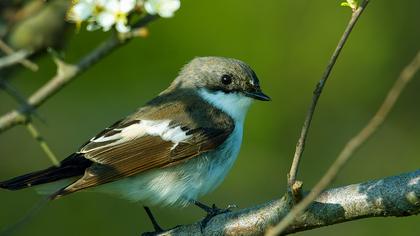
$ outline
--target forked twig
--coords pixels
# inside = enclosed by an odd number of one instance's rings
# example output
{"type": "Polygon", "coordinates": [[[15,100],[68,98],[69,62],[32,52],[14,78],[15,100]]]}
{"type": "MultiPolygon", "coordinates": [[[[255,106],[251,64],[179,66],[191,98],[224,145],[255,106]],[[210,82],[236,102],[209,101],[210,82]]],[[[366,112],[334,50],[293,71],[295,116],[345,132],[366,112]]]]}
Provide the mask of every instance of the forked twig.
{"type": "MultiPolygon", "coordinates": [[[[20,63],[27,68],[33,71],[37,71],[38,69],[38,65],[34,63],[27,59],[25,58],[31,54],[29,52],[28,55],[23,55],[25,56],[16,62],[20,63]]],[[[7,54],[7,55],[11,55],[15,53],[15,51],[2,40],[0,38],[0,50],[7,54]]],[[[23,51],[26,52],[28,51],[23,51]]]]}
{"type": "Polygon", "coordinates": [[[288,175],[288,181],[289,191],[291,191],[294,196],[299,193],[300,189],[294,189],[294,186],[300,187],[302,184],[295,184],[300,161],[304,150],[308,133],[319,98],[330,74],[340,53],[350,34],[357,21],[369,2],[368,0],[364,0],[358,7],[358,8],[354,10],[346,28],[324,72],[313,93],[312,101],[308,110],[296,147],[292,163],[291,168],[288,175]]]}
{"type": "Polygon", "coordinates": [[[286,230],[296,217],[302,213],[324,190],[335,179],[339,172],[349,160],[354,152],[358,150],[378,129],[383,123],[385,119],[389,114],[403,90],[419,70],[420,68],[420,52],[419,50],[414,58],[402,71],[400,75],[388,93],[384,101],[376,113],[367,124],[359,133],[349,140],[340,153],[335,161],[330,167],[321,179],[313,188],[307,196],[286,215],[279,224],[267,232],[267,235],[277,235],[286,230]]]}

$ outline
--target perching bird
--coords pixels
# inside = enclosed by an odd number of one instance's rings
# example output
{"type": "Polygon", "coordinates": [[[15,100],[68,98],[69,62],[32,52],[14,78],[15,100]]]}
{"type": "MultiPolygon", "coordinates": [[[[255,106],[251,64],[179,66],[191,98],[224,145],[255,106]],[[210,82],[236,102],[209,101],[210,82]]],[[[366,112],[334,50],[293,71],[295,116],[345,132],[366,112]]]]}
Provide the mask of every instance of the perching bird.
{"type": "Polygon", "coordinates": [[[15,190],[55,182],[55,184],[47,186],[52,193],[49,199],[55,199],[90,187],[93,191],[117,194],[128,199],[148,204],[170,205],[175,204],[183,205],[194,203],[214,215],[215,208],[205,206],[197,201],[199,197],[211,191],[221,183],[232,166],[238,154],[242,140],[244,119],[253,99],[269,101],[269,97],[262,92],[258,79],[254,71],[246,64],[239,60],[217,57],[202,57],[194,59],[183,68],[179,75],[169,87],[134,113],[110,126],[84,144],[79,150],[62,161],[59,167],[52,167],[17,177],[0,183],[1,188],[15,190]]]}

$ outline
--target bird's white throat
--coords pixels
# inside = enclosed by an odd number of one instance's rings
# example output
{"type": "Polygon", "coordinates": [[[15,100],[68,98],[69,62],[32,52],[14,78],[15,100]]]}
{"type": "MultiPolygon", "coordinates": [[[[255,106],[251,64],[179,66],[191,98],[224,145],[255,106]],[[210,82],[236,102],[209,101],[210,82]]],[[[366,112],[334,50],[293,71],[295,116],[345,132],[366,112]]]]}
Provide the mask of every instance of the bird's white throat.
{"type": "Polygon", "coordinates": [[[198,90],[198,94],[205,100],[214,106],[220,109],[224,112],[231,116],[234,121],[242,123],[248,110],[248,109],[252,102],[252,98],[250,98],[242,94],[237,92],[231,93],[225,93],[221,91],[213,92],[203,88],[198,90]]]}

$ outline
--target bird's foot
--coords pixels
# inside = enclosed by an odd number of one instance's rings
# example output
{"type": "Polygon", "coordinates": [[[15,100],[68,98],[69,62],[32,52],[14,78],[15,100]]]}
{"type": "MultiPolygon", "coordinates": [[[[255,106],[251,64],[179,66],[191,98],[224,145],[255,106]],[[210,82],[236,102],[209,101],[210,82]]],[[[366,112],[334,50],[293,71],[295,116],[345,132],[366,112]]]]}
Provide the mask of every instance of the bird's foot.
{"type": "Polygon", "coordinates": [[[163,232],[165,231],[157,222],[151,211],[149,207],[145,206],[144,207],[144,208],[152,224],[155,231],[153,232],[146,232],[141,235],[144,236],[153,236],[158,235],[163,232]]]}
{"type": "Polygon", "coordinates": [[[196,201],[193,203],[202,209],[207,212],[207,213],[206,217],[202,220],[200,224],[201,232],[203,233],[205,228],[210,220],[214,217],[220,214],[223,214],[229,212],[234,208],[238,208],[237,207],[236,205],[229,205],[226,209],[218,208],[214,203],[211,207],[204,204],[200,202],[196,201]]]}
{"type": "Polygon", "coordinates": [[[155,231],[153,232],[145,232],[140,235],[143,236],[157,236],[161,233],[163,232],[159,232],[155,231]]]}

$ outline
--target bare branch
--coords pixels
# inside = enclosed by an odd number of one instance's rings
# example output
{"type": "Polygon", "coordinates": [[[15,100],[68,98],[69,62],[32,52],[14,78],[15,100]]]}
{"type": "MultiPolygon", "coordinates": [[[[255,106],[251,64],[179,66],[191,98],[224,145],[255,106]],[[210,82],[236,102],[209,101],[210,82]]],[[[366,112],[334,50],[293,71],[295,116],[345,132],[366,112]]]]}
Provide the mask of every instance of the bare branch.
{"type": "MultiPolygon", "coordinates": [[[[22,64],[24,66],[29,69],[33,71],[37,71],[38,69],[38,68],[37,64],[34,63],[27,59],[25,58],[30,55],[27,55],[27,56],[18,61],[18,63],[22,64]]],[[[16,52],[10,47],[2,40],[0,38],[0,50],[7,54],[7,55],[11,55],[12,54],[16,52]]]]}
{"type": "Polygon", "coordinates": [[[354,152],[358,150],[378,129],[382,124],[395,104],[399,96],[406,86],[412,79],[416,73],[420,68],[420,50],[411,62],[403,70],[391,89],[388,93],[384,101],[379,109],[364,128],[355,136],[351,138],[340,153],[335,161],[321,179],[314,187],[306,198],[305,198],[298,204],[291,211],[269,235],[276,235],[286,230],[287,226],[292,223],[294,219],[306,209],[336,177],[340,171],[352,156],[354,152]]]}
{"type": "MultiPolygon", "coordinates": [[[[312,203],[306,212],[301,215],[289,226],[285,232],[286,234],[313,229],[339,223],[356,220],[363,218],[395,216],[399,217],[420,214],[420,169],[412,172],[382,179],[331,189],[324,192],[312,203]]],[[[189,225],[182,225],[157,235],[260,235],[265,233],[269,227],[275,224],[287,214],[293,205],[293,201],[286,195],[285,197],[275,200],[253,207],[219,215],[210,220],[202,233],[200,229],[200,221],[189,225]]]]}
{"type": "MultiPolygon", "coordinates": [[[[59,67],[56,75],[37,91],[28,99],[28,103],[31,107],[36,108],[43,104],[48,99],[59,91],[76,77],[81,74],[100,60],[111,53],[112,51],[131,40],[134,35],[131,37],[121,37],[125,40],[121,40],[118,36],[114,35],[103,43],[79,61],[76,65],[72,65],[61,62],[58,63],[59,67]]],[[[24,123],[32,112],[32,110],[28,110],[24,107],[22,107],[18,110],[14,110],[0,117],[0,133],[14,126],[24,123]]],[[[143,27],[158,17],[155,16],[147,15],[134,25],[138,28],[143,27]]]]}
{"type": "Polygon", "coordinates": [[[1,58],[0,59],[0,69],[2,69],[6,67],[12,66],[21,62],[30,55],[32,54],[30,51],[24,50],[23,49],[8,55],[1,58]]]}
{"type": "Polygon", "coordinates": [[[28,131],[35,140],[38,141],[39,144],[42,149],[54,166],[60,166],[60,163],[56,157],[56,156],[52,151],[48,144],[47,143],[36,128],[31,122],[27,122],[26,125],[26,127],[28,131]]]}
{"type": "Polygon", "coordinates": [[[313,93],[312,101],[308,110],[301,132],[299,139],[297,143],[295,152],[288,178],[289,191],[293,192],[297,192],[301,190],[293,190],[293,186],[296,180],[299,165],[305,146],[306,140],[316,106],[319,98],[330,74],[340,53],[352,30],[363,11],[367,5],[369,1],[368,0],[364,0],[357,9],[353,11],[352,16],[337,46],[324,72],[313,93]]]}
{"type": "Polygon", "coordinates": [[[20,106],[25,107],[23,106],[28,107],[25,109],[30,109],[29,103],[28,105],[26,99],[22,94],[21,96],[20,92],[17,89],[10,84],[7,80],[0,78],[0,87],[18,102],[20,106]]]}
{"type": "MultiPolygon", "coordinates": [[[[50,160],[51,161],[53,165],[57,166],[61,165],[60,164],[56,157],[47,143],[32,123],[28,121],[26,124],[26,127],[29,132],[34,139],[38,142],[41,148],[50,160]]],[[[9,94],[14,98],[16,99],[19,104],[23,107],[26,107],[27,109],[31,109],[25,98],[12,86],[8,83],[8,81],[0,79],[0,87],[4,89],[9,94]]]]}

